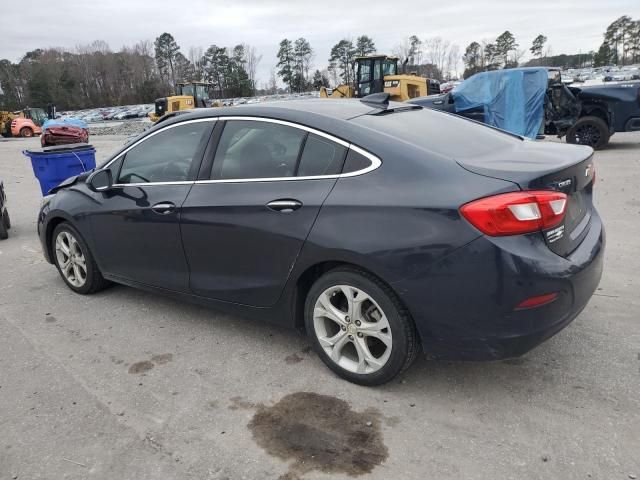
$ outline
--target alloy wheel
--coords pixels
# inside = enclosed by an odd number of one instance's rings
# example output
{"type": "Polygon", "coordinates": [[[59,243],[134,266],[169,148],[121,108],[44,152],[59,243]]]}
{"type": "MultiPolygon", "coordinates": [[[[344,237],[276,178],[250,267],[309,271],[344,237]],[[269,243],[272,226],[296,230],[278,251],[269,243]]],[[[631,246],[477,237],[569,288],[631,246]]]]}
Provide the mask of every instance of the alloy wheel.
{"type": "Polygon", "coordinates": [[[55,244],[55,252],[58,265],[65,279],[73,286],[77,288],[81,287],[87,282],[87,271],[86,260],[79,243],[71,233],[63,230],[58,234],[55,244]]]}
{"type": "Polygon", "coordinates": [[[337,285],[324,290],[319,296],[314,306],[313,317],[314,330],[320,345],[334,363],[350,372],[360,374],[369,374],[380,370],[388,362],[392,348],[392,334],[389,322],[383,310],[371,296],[359,288],[347,285],[337,285]]]}
{"type": "Polygon", "coordinates": [[[577,128],[574,134],[575,139],[577,144],[593,146],[596,145],[600,141],[601,135],[599,130],[596,126],[588,124],[584,124],[577,128]]]}

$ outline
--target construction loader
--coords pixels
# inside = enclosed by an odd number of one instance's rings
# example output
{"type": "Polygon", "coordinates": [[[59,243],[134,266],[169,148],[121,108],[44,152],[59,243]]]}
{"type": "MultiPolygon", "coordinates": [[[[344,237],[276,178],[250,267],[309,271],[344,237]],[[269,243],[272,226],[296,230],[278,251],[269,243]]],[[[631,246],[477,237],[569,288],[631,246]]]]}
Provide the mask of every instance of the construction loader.
{"type": "Polygon", "coordinates": [[[7,137],[32,137],[42,133],[42,126],[47,119],[47,115],[44,109],[40,108],[25,108],[24,110],[12,112],[8,111],[0,111],[0,135],[7,137]]]}
{"type": "Polygon", "coordinates": [[[160,119],[163,115],[181,110],[187,110],[195,108],[212,107],[209,95],[209,84],[204,82],[195,82],[182,82],[177,84],[176,95],[155,99],[155,110],[149,114],[149,118],[154,122],[160,119]]]}
{"type": "Polygon", "coordinates": [[[355,85],[343,84],[332,89],[321,87],[320,92],[320,98],[362,98],[373,93],[390,93],[390,101],[404,101],[414,98],[439,93],[439,83],[433,80],[421,77],[415,74],[404,73],[406,69],[406,60],[403,65],[403,73],[398,72],[398,58],[384,55],[375,55],[355,58],[355,85]]]}

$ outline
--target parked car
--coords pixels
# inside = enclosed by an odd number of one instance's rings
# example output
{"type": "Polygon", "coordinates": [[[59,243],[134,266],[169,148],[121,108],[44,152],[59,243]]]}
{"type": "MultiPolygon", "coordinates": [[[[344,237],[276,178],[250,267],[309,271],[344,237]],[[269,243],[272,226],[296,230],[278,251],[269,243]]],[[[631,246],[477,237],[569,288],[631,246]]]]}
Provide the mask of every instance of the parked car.
{"type": "Polygon", "coordinates": [[[6,206],[7,202],[6,196],[3,183],[0,180],[0,240],[8,239],[8,231],[11,227],[11,223],[9,213],[6,206]]]}
{"type": "Polygon", "coordinates": [[[390,380],[409,366],[421,349],[433,357],[453,359],[497,359],[521,355],[568,325],[586,305],[600,280],[605,240],[603,226],[592,202],[595,175],[591,148],[529,141],[457,116],[402,103],[387,103],[385,93],[359,100],[307,100],[192,111],[164,119],[93,171],[65,181],[44,200],[37,224],[45,259],[56,266],[67,286],[75,292],[88,295],[116,282],[169,295],[287,326],[305,329],[321,359],[336,373],[349,381],[373,386],[390,380]]]}
{"type": "MultiPolygon", "coordinates": [[[[450,93],[411,99],[410,103],[446,111],[492,125],[502,127],[503,125],[495,123],[513,115],[521,115],[526,120],[534,116],[533,108],[543,105],[538,122],[544,121],[544,133],[550,135],[565,136],[568,143],[587,145],[595,149],[600,149],[607,145],[611,136],[616,132],[640,131],[640,82],[634,82],[577,87],[564,85],[559,68],[520,68],[479,73],[466,80],[456,89],[450,93]],[[523,81],[539,71],[547,71],[548,83],[539,85],[540,102],[527,102],[523,113],[514,110],[514,102],[505,102],[503,93],[511,81],[523,82],[522,90],[531,88],[531,84],[523,81]],[[465,84],[473,83],[472,93],[491,88],[496,93],[491,99],[471,105],[464,101],[465,84]],[[523,71],[521,76],[513,75],[523,71]],[[495,115],[487,114],[496,111],[495,115]],[[464,102],[463,109],[459,107],[464,102]]],[[[523,132],[510,130],[514,133],[523,134],[523,132]]]]}

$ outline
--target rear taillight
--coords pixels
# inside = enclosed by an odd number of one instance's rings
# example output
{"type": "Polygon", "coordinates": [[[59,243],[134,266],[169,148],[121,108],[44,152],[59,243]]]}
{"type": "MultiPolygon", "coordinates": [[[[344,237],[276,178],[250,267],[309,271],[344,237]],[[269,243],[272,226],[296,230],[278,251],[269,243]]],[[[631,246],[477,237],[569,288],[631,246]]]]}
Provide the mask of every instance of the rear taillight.
{"type": "Polygon", "coordinates": [[[561,223],[565,214],[567,203],[567,197],[564,193],[552,191],[524,191],[496,195],[473,201],[462,206],[459,211],[468,221],[484,234],[491,236],[499,236],[524,234],[551,228],[561,223]]]}

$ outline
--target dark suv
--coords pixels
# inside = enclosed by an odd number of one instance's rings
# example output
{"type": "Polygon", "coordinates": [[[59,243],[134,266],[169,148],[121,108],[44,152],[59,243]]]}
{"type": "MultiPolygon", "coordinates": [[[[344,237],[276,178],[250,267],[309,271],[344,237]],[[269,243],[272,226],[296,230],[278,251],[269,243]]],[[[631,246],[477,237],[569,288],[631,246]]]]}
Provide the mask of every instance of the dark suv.
{"type": "MultiPolygon", "coordinates": [[[[640,131],[640,82],[636,81],[583,87],[568,86],[563,83],[560,70],[553,68],[547,68],[548,80],[544,105],[544,133],[550,135],[565,136],[568,143],[588,145],[597,150],[607,145],[611,136],[616,132],[640,131]]],[[[445,94],[429,96],[411,100],[412,103],[431,108],[443,110],[485,123],[485,108],[485,104],[464,110],[459,110],[456,105],[456,90],[445,94]]],[[[493,72],[483,72],[489,82],[492,75],[501,75],[506,71],[501,70],[493,72]]],[[[513,70],[533,70],[526,68],[513,70]]]]}

